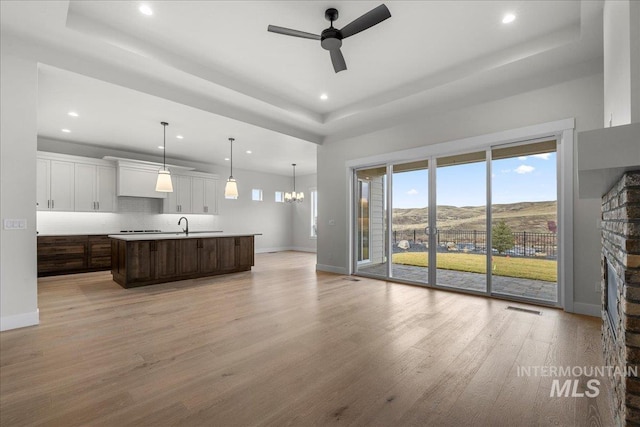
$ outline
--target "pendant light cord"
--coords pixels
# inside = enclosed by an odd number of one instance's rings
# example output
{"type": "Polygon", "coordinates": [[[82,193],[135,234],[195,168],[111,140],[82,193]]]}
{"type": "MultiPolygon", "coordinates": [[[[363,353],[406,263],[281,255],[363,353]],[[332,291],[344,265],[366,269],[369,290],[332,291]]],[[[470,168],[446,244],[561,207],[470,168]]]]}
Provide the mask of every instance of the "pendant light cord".
{"type": "Polygon", "coordinates": [[[166,170],[166,126],[169,124],[166,122],[161,122],[161,123],[163,126],[163,170],[167,171],[166,170]]]}
{"type": "Polygon", "coordinates": [[[296,195],[296,165],[295,163],[291,163],[291,166],[293,166],[293,196],[295,199],[296,195]]]}
{"type": "Polygon", "coordinates": [[[234,138],[229,138],[231,148],[230,161],[230,179],[234,178],[233,177],[232,171],[233,169],[233,144],[234,138]]]}

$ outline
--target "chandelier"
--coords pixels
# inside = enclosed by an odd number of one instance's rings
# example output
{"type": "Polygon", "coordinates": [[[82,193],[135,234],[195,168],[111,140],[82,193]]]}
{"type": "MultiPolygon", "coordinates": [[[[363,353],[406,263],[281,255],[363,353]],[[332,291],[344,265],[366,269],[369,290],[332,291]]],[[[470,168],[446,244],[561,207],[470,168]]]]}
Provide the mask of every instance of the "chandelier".
{"type": "Polygon", "coordinates": [[[303,202],[304,200],[304,193],[302,192],[296,192],[295,185],[295,171],[296,163],[292,164],[293,168],[293,192],[286,192],[284,198],[285,196],[285,202],[293,203],[294,202],[303,202]]]}

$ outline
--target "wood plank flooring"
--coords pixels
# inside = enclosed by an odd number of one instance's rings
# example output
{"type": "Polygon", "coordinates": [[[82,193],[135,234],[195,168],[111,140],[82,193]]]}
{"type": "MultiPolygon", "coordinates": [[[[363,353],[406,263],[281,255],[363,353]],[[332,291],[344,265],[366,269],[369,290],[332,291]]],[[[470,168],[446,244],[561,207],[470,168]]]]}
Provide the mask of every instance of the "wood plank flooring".
{"type": "MultiPolygon", "coordinates": [[[[542,316],[505,309],[510,305],[527,305],[370,279],[346,280],[344,276],[315,272],[315,254],[286,252],[257,255],[254,271],[125,290],[111,280],[110,273],[90,273],[39,279],[40,326],[0,333],[0,426],[254,426],[354,425],[359,426],[429,426],[612,425],[608,384],[603,378],[598,398],[549,397],[553,378],[537,376],[517,377],[517,366],[602,366],[599,320],[542,307],[542,316]]],[[[581,391],[588,380],[581,377],[581,391]]]]}

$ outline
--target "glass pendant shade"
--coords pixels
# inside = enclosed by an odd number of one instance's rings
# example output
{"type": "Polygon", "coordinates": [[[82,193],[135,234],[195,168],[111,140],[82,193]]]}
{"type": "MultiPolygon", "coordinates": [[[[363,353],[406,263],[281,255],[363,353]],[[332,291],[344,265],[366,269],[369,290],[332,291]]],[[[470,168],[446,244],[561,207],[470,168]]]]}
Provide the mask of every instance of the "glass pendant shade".
{"type": "Polygon", "coordinates": [[[155,191],[160,192],[173,192],[173,187],[171,178],[170,173],[166,168],[166,126],[169,124],[166,122],[160,122],[163,127],[163,169],[158,171],[158,174],[155,191]]]}
{"type": "Polygon", "coordinates": [[[171,179],[170,171],[166,170],[159,170],[158,173],[157,181],[155,190],[158,192],[173,192],[172,180],[171,179]]]}
{"type": "Polygon", "coordinates": [[[229,138],[230,144],[230,174],[229,178],[226,183],[224,193],[225,199],[238,199],[238,190],[237,183],[232,174],[233,170],[233,142],[236,138],[229,138]]]}
{"type": "Polygon", "coordinates": [[[230,177],[227,181],[225,187],[225,198],[228,199],[237,199],[238,197],[238,191],[237,184],[236,180],[232,177],[230,177]]]}

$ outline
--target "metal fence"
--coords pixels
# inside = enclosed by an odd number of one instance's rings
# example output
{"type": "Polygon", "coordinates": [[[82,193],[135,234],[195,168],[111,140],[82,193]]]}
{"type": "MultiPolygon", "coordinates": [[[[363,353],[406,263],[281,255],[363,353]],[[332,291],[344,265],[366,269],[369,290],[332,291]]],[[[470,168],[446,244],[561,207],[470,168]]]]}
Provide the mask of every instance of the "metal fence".
{"type": "MultiPolygon", "coordinates": [[[[528,232],[523,231],[521,232],[512,232],[514,239],[514,246],[505,252],[506,255],[528,257],[557,258],[557,233],[528,232]]],[[[487,235],[486,231],[470,230],[437,230],[436,235],[437,250],[444,252],[465,252],[486,253],[486,243],[487,235]]],[[[394,253],[405,250],[416,251],[426,251],[428,247],[427,229],[399,230],[393,230],[394,253]]],[[[497,253],[494,248],[492,252],[497,253]]]]}

